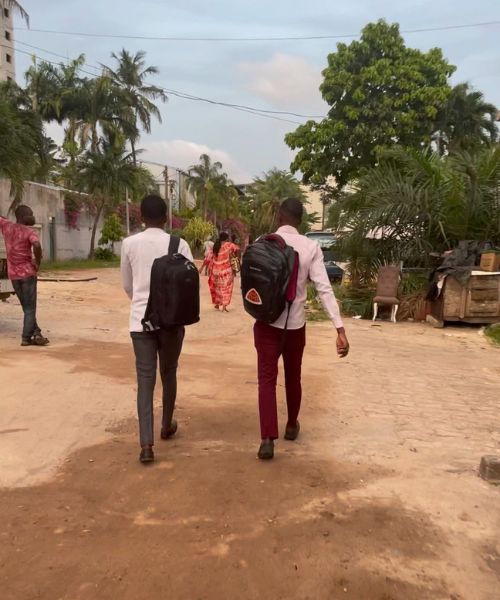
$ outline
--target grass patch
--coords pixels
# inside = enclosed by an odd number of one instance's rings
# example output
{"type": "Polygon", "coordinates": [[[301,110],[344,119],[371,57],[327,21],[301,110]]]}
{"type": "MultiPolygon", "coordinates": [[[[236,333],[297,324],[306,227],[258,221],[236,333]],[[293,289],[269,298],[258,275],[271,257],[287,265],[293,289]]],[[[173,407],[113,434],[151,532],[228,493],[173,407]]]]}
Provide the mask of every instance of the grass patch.
{"type": "Polygon", "coordinates": [[[306,322],[319,322],[328,321],[329,317],[322,308],[306,308],[306,322]]]}
{"type": "Polygon", "coordinates": [[[334,285],[333,288],[343,314],[347,316],[360,316],[364,319],[370,319],[372,315],[372,310],[374,293],[374,289],[370,287],[354,288],[344,285],[334,285]]]}
{"type": "Polygon", "coordinates": [[[118,256],[110,260],[84,259],[77,259],[62,261],[44,261],[41,266],[41,272],[45,272],[92,269],[111,268],[118,267],[120,264],[120,260],[118,256]]]}
{"type": "Polygon", "coordinates": [[[500,324],[496,324],[490,326],[485,329],[485,336],[495,345],[499,347],[500,347],[500,324]]]}

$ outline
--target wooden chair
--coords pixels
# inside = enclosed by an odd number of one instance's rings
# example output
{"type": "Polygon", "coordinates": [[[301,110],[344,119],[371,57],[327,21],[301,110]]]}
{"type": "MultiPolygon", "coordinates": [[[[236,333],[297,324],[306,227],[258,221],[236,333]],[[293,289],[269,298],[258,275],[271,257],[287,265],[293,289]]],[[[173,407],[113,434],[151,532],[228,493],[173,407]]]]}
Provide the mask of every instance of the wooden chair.
{"type": "Polygon", "coordinates": [[[378,315],[378,309],[379,305],[388,305],[392,307],[391,312],[391,321],[395,324],[400,301],[398,297],[398,291],[401,278],[401,269],[397,266],[384,266],[379,269],[378,276],[376,294],[373,303],[373,321],[375,321],[378,315]]]}

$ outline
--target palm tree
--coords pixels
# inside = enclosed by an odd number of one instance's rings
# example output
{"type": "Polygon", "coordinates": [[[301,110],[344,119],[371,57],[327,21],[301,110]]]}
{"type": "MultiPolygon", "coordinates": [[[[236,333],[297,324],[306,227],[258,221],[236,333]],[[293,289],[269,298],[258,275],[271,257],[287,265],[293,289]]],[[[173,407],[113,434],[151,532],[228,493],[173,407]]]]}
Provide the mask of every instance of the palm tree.
{"type": "Polygon", "coordinates": [[[468,152],[462,151],[443,157],[430,150],[419,151],[396,148],[381,155],[379,165],[365,172],[358,181],[354,193],[345,193],[334,204],[331,224],[341,231],[340,249],[345,251],[345,258],[349,260],[353,257],[369,259],[370,252],[373,259],[390,261],[403,260],[409,266],[427,267],[430,263],[430,253],[453,249],[460,240],[486,240],[500,244],[500,145],[485,145],[468,152]]]}
{"type": "Polygon", "coordinates": [[[96,153],[101,133],[117,125],[121,119],[120,113],[126,110],[121,103],[118,91],[107,77],[96,77],[98,78],[85,80],[74,100],[75,104],[72,112],[76,118],[75,126],[80,138],[81,148],[85,148],[89,143],[91,153],[96,153]]]}
{"type": "Polygon", "coordinates": [[[11,181],[11,192],[14,198],[13,207],[21,198],[25,180],[30,178],[37,168],[39,158],[44,141],[42,122],[39,116],[30,109],[28,100],[25,95],[16,84],[9,82],[0,84],[0,176],[7,178],[11,181]]]}
{"type": "Polygon", "coordinates": [[[289,172],[276,169],[271,169],[261,178],[257,177],[251,186],[248,194],[250,199],[252,216],[252,234],[256,236],[272,231],[276,226],[276,221],[279,208],[284,199],[291,197],[295,197],[305,202],[305,195],[298,181],[289,172]]]}
{"type": "Polygon", "coordinates": [[[201,154],[199,164],[191,166],[188,171],[187,183],[189,191],[195,195],[205,221],[207,220],[210,200],[217,202],[216,198],[218,194],[227,184],[228,180],[226,174],[222,172],[223,165],[217,161],[212,163],[211,158],[206,154],[201,154]]]}
{"type": "Polygon", "coordinates": [[[442,132],[447,140],[449,149],[453,151],[471,147],[475,144],[493,142],[498,139],[498,130],[496,124],[497,108],[492,104],[485,101],[482,92],[472,89],[467,82],[455,86],[451,92],[442,119],[442,132]]]}
{"type": "Polygon", "coordinates": [[[111,206],[119,202],[124,196],[126,187],[134,187],[136,181],[137,169],[133,163],[132,156],[125,151],[123,138],[120,144],[120,132],[115,130],[115,135],[108,140],[101,138],[98,143],[96,151],[88,151],[79,162],[79,181],[81,189],[94,196],[96,203],[96,209],[90,244],[89,259],[94,255],[96,233],[99,220],[106,206],[111,206]]]}
{"type": "Polygon", "coordinates": [[[151,133],[151,118],[155,116],[161,124],[161,112],[153,101],[158,99],[165,102],[167,97],[164,91],[159,87],[147,84],[145,81],[148,77],[160,73],[156,66],[146,66],[145,52],[140,51],[133,55],[123,48],[119,55],[113,53],[112,58],[116,60],[118,64],[116,70],[104,66],[104,74],[112,80],[116,87],[122,90],[125,105],[132,109],[131,119],[124,119],[123,126],[131,146],[133,160],[136,165],[136,151],[135,146],[139,137],[139,125],[148,133],[151,133]]]}

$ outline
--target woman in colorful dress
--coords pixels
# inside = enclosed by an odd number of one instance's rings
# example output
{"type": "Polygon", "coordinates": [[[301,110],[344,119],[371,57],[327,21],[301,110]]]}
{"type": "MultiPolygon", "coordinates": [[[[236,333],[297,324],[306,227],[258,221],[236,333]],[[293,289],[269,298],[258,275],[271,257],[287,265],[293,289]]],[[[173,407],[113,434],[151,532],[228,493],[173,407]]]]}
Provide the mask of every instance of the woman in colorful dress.
{"type": "Polygon", "coordinates": [[[225,312],[229,312],[228,307],[231,301],[233,289],[234,275],[231,263],[231,258],[239,256],[239,247],[235,244],[229,241],[229,234],[222,232],[219,238],[215,243],[210,255],[209,272],[209,276],[208,283],[214,307],[217,311],[220,307],[225,312]]]}

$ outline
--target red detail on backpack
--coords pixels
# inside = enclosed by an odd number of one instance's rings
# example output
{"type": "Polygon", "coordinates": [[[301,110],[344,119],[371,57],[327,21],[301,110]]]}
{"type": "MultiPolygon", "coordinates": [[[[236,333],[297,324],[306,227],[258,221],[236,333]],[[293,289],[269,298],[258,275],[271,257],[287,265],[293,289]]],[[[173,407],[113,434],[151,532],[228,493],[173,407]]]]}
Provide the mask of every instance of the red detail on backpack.
{"type": "Polygon", "coordinates": [[[262,300],[259,294],[255,288],[251,288],[247,293],[245,297],[246,300],[252,304],[257,305],[262,305],[262,300]]]}

